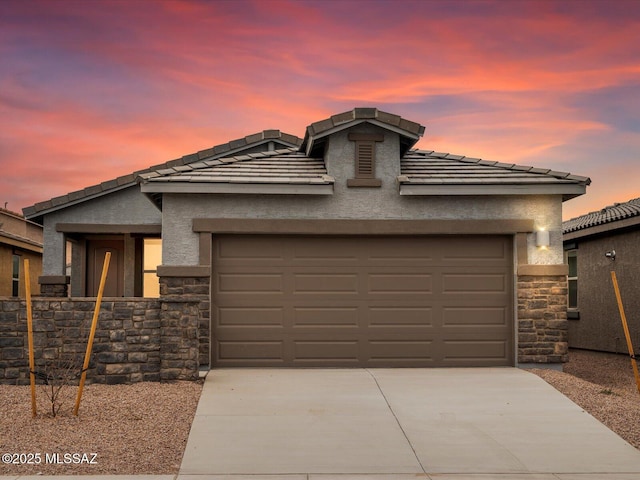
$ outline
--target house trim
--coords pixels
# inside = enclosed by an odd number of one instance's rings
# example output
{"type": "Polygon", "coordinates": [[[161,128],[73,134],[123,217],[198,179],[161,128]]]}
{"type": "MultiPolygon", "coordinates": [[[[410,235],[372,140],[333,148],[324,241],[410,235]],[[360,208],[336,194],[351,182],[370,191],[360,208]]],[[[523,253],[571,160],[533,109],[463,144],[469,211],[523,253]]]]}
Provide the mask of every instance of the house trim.
{"type": "Polygon", "coordinates": [[[437,234],[441,235],[478,234],[512,234],[534,231],[534,220],[528,219],[463,220],[360,220],[340,219],[314,220],[292,219],[193,219],[193,232],[206,232],[222,234],[292,234],[341,235],[428,235],[437,234]]]}
{"type": "Polygon", "coordinates": [[[208,265],[190,266],[176,266],[160,265],[157,269],[157,275],[160,277],[210,277],[210,268],[208,265]]]}
{"type": "MultiPolygon", "coordinates": [[[[178,182],[173,183],[165,182],[151,182],[141,184],[141,191],[144,193],[177,193],[200,194],[272,194],[295,195],[333,195],[333,183],[319,184],[279,184],[257,183],[248,184],[238,183],[200,183],[178,182]]],[[[333,179],[327,180],[333,182],[333,179]]]]}
{"type": "Polygon", "coordinates": [[[64,285],[69,284],[70,280],[70,276],[60,275],[54,276],[40,276],[38,279],[38,283],[42,285],[64,285]]]}
{"type": "Polygon", "coordinates": [[[121,234],[125,233],[148,234],[161,234],[163,227],[159,224],[148,224],[144,225],[136,224],[103,224],[57,223],[55,226],[57,232],[65,233],[96,234],[121,234]]]}
{"type": "Polygon", "coordinates": [[[410,180],[405,176],[398,177],[400,195],[422,195],[426,196],[459,195],[545,195],[563,195],[563,201],[570,199],[583,194],[586,192],[586,185],[568,184],[543,185],[537,184],[533,185],[504,185],[500,184],[480,185],[467,185],[465,184],[453,185],[446,184],[434,185],[406,184],[402,183],[410,180]]]}
{"type": "Polygon", "coordinates": [[[517,276],[566,276],[568,273],[568,265],[565,264],[549,265],[520,264],[519,263],[517,270],[517,276]]]}

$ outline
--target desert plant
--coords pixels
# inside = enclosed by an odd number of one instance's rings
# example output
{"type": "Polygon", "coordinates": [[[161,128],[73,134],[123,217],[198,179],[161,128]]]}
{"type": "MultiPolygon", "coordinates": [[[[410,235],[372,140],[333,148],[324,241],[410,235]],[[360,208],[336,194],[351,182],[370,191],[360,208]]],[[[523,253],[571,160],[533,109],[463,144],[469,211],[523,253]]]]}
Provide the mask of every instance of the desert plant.
{"type": "Polygon", "coordinates": [[[70,398],[66,393],[69,387],[77,385],[78,380],[82,366],[82,359],[76,354],[63,353],[60,347],[53,358],[47,359],[41,371],[36,372],[36,377],[41,383],[41,389],[48,401],[51,416],[56,417],[65,402],[70,398]]]}

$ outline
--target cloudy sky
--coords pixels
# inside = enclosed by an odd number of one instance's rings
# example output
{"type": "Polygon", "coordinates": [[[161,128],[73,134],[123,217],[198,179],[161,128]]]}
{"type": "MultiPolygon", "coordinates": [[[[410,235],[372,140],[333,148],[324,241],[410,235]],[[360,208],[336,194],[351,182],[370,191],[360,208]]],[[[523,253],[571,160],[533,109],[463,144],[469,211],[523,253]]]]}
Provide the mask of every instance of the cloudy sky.
{"type": "Polygon", "coordinates": [[[592,178],[587,195],[564,203],[564,219],[640,196],[640,1],[539,0],[529,1],[390,1],[306,1],[4,0],[0,2],[0,206],[16,211],[32,204],[265,129],[276,129],[302,137],[308,124],[356,107],[375,107],[425,125],[426,133],[416,147],[500,161],[556,169],[592,178]]]}

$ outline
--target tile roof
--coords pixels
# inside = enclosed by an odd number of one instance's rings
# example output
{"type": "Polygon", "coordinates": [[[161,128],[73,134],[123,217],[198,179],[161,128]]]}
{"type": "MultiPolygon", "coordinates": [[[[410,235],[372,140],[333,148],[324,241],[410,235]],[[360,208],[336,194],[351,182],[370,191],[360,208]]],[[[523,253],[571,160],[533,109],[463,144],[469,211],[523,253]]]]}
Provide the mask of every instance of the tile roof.
{"type": "Polygon", "coordinates": [[[505,163],[426,150],[412,150],[401,159],[401,174],[399,181],[401,185],[448,186],[458,185],[463,186],[500,186],[515,185],[519,186],[534,185],[589,185],[591,181],[589,178],[549,169],[505,163]]]}
{"type": "Polygon", "coordinates": [[[575,232],[597,226],[609,224],[623,220],[629,219],[635,217],[640,217],[640,198],[636,198],[623,203],[618,203],[605,207],[598,211],[591,212],[581,216],[563,222],[563,233],[568,233],[575,232]]]}
{"type": "Polygon", "coordinates": [[[309,158],[295,148],[288,148],[272,151],[258,152],[249,154],[195,162],[188,165],[179,166],[162,169],[140,175],[140,180],[144,183],[168,182],[209,183],[267,183],[290,184],[332,184],[335,180],[327,174],[326,167],[322,158],[309,158]]]}
{"type": "Polygon", "coordinates": [[[306,152],[309,156],[317,155],[320,151],[324,137],[339,130],[348,128],[359,123],[370,123],[397,132],[401,137],[401,155],[405,154],[418,140],[424,133],[425,127],[415,122],[407,120],[397,115],[381,111],[376,108],[354,108],[353,110],[334,115],[326,119],[312,123],[307,127],[301,150],[306,152]]]}
{"type": "Polygon", "coordinates": [[[296,136],[272,129],[267,130],[209,148],[157,165],[141,170],[73,192],[24,208],[23,213],[28,218],[35,218],[53,210],[135,185],[138,175],[164,169],[187,165],[206,159],[218,158],[227,155],[232,155],[237,152],[268,143],[273,141],[282,146],[287,145],[298,148],[303,140],[296,136]]]}

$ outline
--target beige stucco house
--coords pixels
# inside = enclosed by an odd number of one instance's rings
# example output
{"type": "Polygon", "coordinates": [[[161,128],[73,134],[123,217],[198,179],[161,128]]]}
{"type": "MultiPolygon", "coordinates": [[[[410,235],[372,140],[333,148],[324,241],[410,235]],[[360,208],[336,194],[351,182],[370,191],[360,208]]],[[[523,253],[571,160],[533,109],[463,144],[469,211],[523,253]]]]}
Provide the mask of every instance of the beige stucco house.
{"type": "Polygon", "coordinates": [[[39,293],[38,278],[42,271],[42,245],[43,239],[41,226],[33,222],[27,220],[20,214],[0,207],[0,297],[5,296],[17,297],[25,295],[25,282],[24,259],[29,260],[31,285],[31,290],[35,293],[39,293]]]}

